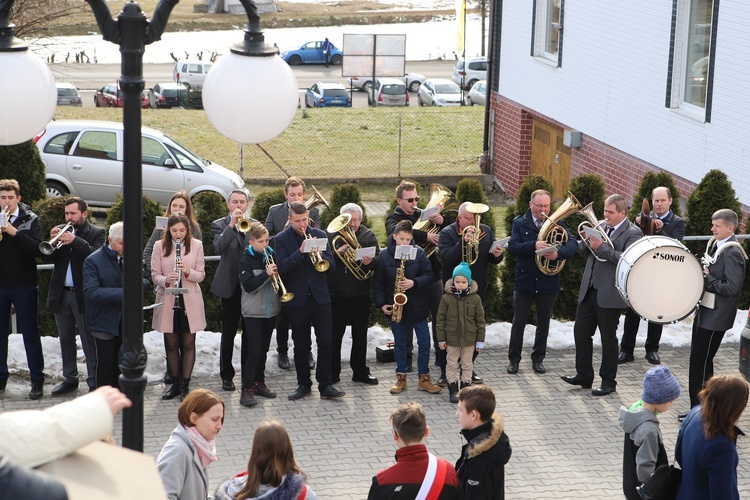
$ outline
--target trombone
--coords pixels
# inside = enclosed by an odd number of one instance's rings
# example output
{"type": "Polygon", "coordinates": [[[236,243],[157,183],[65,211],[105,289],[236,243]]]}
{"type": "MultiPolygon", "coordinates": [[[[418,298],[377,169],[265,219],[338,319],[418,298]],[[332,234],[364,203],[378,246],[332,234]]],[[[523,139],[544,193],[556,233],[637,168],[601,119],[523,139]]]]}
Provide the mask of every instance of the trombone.
{"type": "Polygon", "coordinates": [[[348,225],[352,214],[344,213],[331,221],[327,228],[328,233],[340,233],[332,239],[331,244],[333,252],[359,281],[364,281],[373,276],[373,270],[365,271],[360,262],[356,260],[356,251],[360,246],[355,234],[348,225]],[[343,255],[337,251],[336,246],[339,241],[349,246],[343,255]]]}
{"type": "Polygon", "coordinates": [[[485,235],[480,226],[480,222],[481,214],[486,213],[489,209],[489,205],[478,203],[472,203],[466,206],[466,210],[474,215],[474,224],[466,227],[462,232],[462,261],[467,263],[470,266],[477,262],[479,254],[479,242],[485,235]],[[467,232],[470,228],[475,228],[468,242],[465,239],[467,232]]]}
{"type": "MultiPolygon", "coordinates": [[[[587,220],[580,223],[577,230],[579,234],[582,232],[584,227],[590,227],[596,230],[600,234],[602,242],[614,248],[612,241],[606,233],[600,226],[605,222],[599,221],[593,211],[593,202],[591,202],[578,212],[580,214],[585,216],[587,220]]],[[[595,258],[600,262],[606,262],[606,259],[599,257],[590,245],[590,238],[587,237],[581,240],[595,258]]]]}
{"type": "MultiPolygon", "coordinates": [[[[293,293],[287,291],[277,270],[271,277],[271,283],[273,288],[277,294],[281,292],[280,300],[284,303],[291,301],[294,297],[293,293]]],[[[266,271],[270,266],[275,264],[275,260],[272,255],[272,250],[266,248],[263,253],[265,260],[265,265],[266,271]]]]}
{"type": "MultiPolygon", "coordinates": [[[[321,252],[317,249],[310,251],[310,259],[315,268],[319,272],[326,272],[329,268],[330,264],[321,254],[321,252]]],[[[311,233],[305,232],[305,239],[315,239],[309,234],[311,233]]]]}
{"type": "Polygon", "coordinates": [[[50,241],[46,242],[41,242],[39,245],[39,251],[43,254],[48,256],[58,249],[63,245],[63,241],[58,241],[62,235],[66,232],[73,230],[73,224],[69,221],[50,241]]]}

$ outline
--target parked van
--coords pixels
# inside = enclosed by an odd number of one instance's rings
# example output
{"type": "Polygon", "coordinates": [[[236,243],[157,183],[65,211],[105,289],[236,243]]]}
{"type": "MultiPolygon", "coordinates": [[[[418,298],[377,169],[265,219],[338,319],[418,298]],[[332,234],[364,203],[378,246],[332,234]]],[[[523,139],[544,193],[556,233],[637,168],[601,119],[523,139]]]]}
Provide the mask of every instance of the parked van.
{"type": "Polygon", "coordinates": [[[196,60],[180,60],[175,65],[173,72],[173,81],[176,83],[181,83],[190,88],[201,88],[206,76],[213,63],[196,60]]]}

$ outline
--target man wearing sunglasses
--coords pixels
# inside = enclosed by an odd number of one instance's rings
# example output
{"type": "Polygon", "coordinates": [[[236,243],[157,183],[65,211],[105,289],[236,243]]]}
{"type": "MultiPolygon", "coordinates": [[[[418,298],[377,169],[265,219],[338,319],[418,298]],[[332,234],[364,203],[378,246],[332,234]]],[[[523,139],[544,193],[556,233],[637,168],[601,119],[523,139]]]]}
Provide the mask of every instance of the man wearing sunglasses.
{"type": "MultiPolygon", "coordinates": [[[[409,220],[413,224],[419,221],[421,212],[417,207],[420,198],[418,193],[416,184],[410,181],[403,181],[396,187],[396,197],[397,205],[393,212],[387,216],[385,223],[387,236],[392,234],[397,224],[403,220],[409,220]]],[[[436,364],[441,368],[441,375],[436,384],[444,388],[448,385],[445,376],[446,352],[437,348],[434,323],[443,293],[442,280],[442,264],[436,251],[429,258],[435,279],[432,284],[423,290],[426,294],[433,320],[432,333],[436,356],[436,364]]],[[[428,233],[417,229],[413,230],[413,244],[422,246],[427,243],[437,246],[439,238],[439,231],[451,223],[436,211],[429,219],[439,230],[434,233],[428,233]]],[[[413,339],[411,335],[407,338],[407,371],[411,371],[412,361],[413,339]]]]}

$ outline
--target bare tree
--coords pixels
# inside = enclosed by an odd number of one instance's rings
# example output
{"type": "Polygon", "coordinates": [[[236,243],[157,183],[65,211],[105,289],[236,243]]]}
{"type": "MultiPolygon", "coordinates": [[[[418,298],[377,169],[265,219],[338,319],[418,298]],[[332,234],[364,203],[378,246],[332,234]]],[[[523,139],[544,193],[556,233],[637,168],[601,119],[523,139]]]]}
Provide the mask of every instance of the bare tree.
{"type": "Polygon", "coordinates": [[[50,28],[59,24],[63,19],[72,17],[75,13],[80,12],[85,8],[85,2],[81,0],[16,0],[11,10],[11,19],[16,26],[16,33],[19,38],[30,38],[44,36],[50,36],[50,28]]]}

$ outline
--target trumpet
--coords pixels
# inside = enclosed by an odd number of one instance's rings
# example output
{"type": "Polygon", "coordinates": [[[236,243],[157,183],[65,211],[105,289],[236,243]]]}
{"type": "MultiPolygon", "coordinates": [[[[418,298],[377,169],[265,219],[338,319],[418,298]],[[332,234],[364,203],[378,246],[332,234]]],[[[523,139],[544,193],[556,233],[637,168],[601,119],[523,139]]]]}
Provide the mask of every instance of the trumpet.
{"type": "Polygon", "coordinates": [[[399,284],[405,277],[405,266],[406,258],[402,258],[400,265],[396,272],[391,320],[396,323],[400,323],[403,316],[403,309],[408,300],[408,298],[399,284]]]}
{"type": "MultiPolygon", "coordinates": [[[[6,227],[10,222],[10,207],[8,204],[0,213],[1,217],[0,218],[0,228],[6,227]]],[[[3,232],[0,230],[0,242],[3,237],[3,232]]]]}
{"type": "Polygon", "coordinates": [[[252,220],[249,219],[249,218],[243,217],[238,220],[236,225],[239,232],[245,233],[250,230],[252,224],[252,220]]]}
{"type": "MultiPolygon", "coordinates": [[[[318,249],[316,249],[310,252],[310,258],[317,272],[325,272],[329,269],[330,263],[323,257],[318,249]]],[[[305,239],[314,239],[309,233],[305,233],[305,239]]]]}
{"type": "MultiPolygon", "coordinates": [[[[591,202],[578,212],[580,214],[585,216],[587,220],[580,223],[577,230],[580,234],[585,227],[590,227],[598,231],[601,237],[602,242],[605,243],[614,248],[612,241],[606,233],[601,227],[604,222],[597,219],[592,209],[593,202],[591,202]]],[[[589,238],[584,238],[582,241],[596,259],[600,262],[606,262],[606,259],[600,258],[591,247],[589,238]]]]}
{"type": "Polygon", "coordinates": [[[60,237],[66,232],[73,230],[73,224],[69,222],[48,242],[43,242],[39,244],[39,250],[42,254],[46,255],[50,255],[59,248],[63,245],[63,241],[59,241],[60,237]]]}
{"type": "MultiPolygon", "coordinates": [[[[284,303],[291,301],[294,297],[293,293],[287,291],[277,271],[271,277],[271,284],[276,293],[282,292],[281,293],[280,301],[284,303]]],[[[263,256],[265,260],[265,267],[267,270],[270,266],[275,264],[275,260],[272,255],[272,250],[268,248],[264,251],[263,256]]]]}
{"type": "Polygon", "coordinates": [[[485,234],[480,227],[480,222],[481,214],[485,213],[489,210],[489,206],[479,203],[472,203],[466,206],[467,211],[474,214],[474,224],[466,227],[462,232],[462,261],[471,266],[477,261],[479,254],[479,243],[485,234]],[[467,232],[471,228],[475,228],[468,242],[465,239],[467,232]]]}
{"type": "Polygon", "coordinates": [[[365,281],[373,275],[373,271],[365,271],[360,262],[355,259],[356,255],[356,250],[360,248],[359,242],[357,241],[356,236],[348,225],[351,218],[351,214],[345,213],[333,219],[327,228],[327,232],[332,233],[340,233],[332,239],[331,243],[334,253],[357,279],[361,281],[365,281]],[[343,255],[336,250],[336,246],[339,241],[349,246],[343,255]]]}

